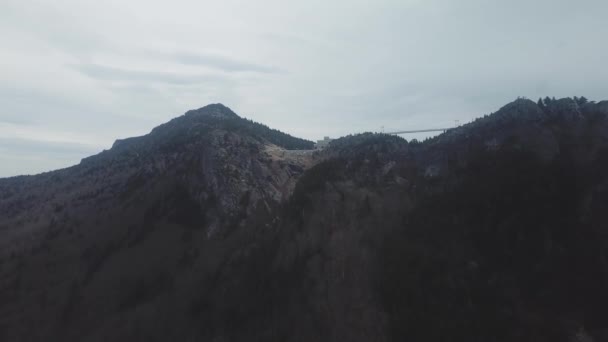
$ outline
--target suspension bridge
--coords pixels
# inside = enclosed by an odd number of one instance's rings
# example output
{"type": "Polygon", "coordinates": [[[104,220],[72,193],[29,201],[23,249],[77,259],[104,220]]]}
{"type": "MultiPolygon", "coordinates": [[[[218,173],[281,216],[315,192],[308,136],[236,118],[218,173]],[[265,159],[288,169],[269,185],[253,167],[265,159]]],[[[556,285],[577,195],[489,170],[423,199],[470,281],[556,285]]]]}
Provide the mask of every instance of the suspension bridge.
{"type": "Polygon", "coordinates": [[[433,128],[421,129],[403,130],[388,132],[384,132],[384,126],[382,126],[382,132],[386,134],[398,135],[403,134],[419,133],[432,132],[444,132],[450,129],[460,126],[460,120],[456,120],[454,121],[455,125],[453,127],[443,128],[433,128]]]}
{"type": "Polygon", "coordinates": [[[432,128],[430,129],[425,129],[409,130],[405,130],[390,132],[385,132],[385,134],[399,135],[400,134],[420,133],[427,132],[444,132],[452,128],[432,128]]]}
{"type": "MultiPolygon", "coordinates": [[[[415,133],[438,132],[445,132],[448,130],[459,126],[459,122],[460,121],[456,120],[456,124],[454,127],[444,128],[429,128],[423,129],[403,130],[387,132],[384,132],[384,127],[382,127],[382,133],[392,135],[411,134],[415,133]]],[[[333,139],[327,136],[322,140],[318,140],[315,145],[317,149],[321,149],[327,147],[333,139]]]]}

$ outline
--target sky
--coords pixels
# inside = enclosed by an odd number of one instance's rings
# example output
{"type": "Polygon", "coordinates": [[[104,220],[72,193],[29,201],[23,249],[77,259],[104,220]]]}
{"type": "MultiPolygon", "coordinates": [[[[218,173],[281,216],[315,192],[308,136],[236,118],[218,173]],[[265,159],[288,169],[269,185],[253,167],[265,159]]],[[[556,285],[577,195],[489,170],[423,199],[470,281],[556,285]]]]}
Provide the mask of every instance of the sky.
{"type": "Polygon", "coordinates": [[[110,148],[115,139],[147,134],[152,128],[191,109],[222,102],[238,114],[294,135],[312,140],[368,131],[385,131],[452,126],[492,112],[521,95],[533,99],[543,96],[585,96],[592,100],[608,99],[608,47],[607,0],[516,0],[333,0],[292,1],[288,0],[157,1],[149,0],[0,0],[0,177],[38,173],[77,164],[82,158],[110,148]]]}

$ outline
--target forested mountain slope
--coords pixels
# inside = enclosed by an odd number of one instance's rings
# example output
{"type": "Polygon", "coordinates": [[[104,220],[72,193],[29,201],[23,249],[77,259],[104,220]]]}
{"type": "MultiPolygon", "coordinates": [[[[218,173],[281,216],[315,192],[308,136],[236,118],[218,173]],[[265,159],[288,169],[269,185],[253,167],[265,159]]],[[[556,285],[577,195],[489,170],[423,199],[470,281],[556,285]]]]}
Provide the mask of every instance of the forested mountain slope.
{"type": "Polygon", "coordinates": [[[608,105],[577,98],[533,102],[522,98],[485,117],[423,142],[409,142],[399,137],[370,133],[338,139],[322,152],[288,150],[309,148],[313,145],[244,120],[222,105],[210,105],[160,126],[146,136],[118,141],[112,149],[85,160],[78,166],[41,175],[0,180],[0,339],[8,341],[198,340],[215,341],[608,341],[608,168],[608,105]]]}

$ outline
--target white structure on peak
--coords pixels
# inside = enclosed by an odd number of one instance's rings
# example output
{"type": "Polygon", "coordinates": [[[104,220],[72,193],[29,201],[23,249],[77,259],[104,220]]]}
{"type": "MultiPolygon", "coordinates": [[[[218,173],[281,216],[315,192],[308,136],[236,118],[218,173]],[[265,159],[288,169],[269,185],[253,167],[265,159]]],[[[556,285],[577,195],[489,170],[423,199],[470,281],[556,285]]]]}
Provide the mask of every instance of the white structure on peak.
{"type": "Polygon", "coordinates": [[[323,140],[318,140],[316,144],[315,145],[316,149],[322,149],[326,148],[333,139],[327,136],[325,136],[323,140]]]}

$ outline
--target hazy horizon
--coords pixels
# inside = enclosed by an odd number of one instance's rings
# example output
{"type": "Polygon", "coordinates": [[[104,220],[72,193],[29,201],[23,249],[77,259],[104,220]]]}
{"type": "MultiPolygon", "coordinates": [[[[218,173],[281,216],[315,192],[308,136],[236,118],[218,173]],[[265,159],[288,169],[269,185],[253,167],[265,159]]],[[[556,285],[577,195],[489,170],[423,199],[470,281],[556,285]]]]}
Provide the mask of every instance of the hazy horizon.
{"type": "Polygon", "coordinates": [[[608,9],[606,1],[508,1],[375,1],[313,1],[293,3],[278,0],[205,2],[189,1],[154,3],[143,1],[28,1],[4,0],[0,6],[0,36],[3,42],[0,84],[0,177],[39,173],[77,164],[80,159],[109,148],[116,139],[146,134],[156,126],[191,109],[222,102],[238,114],[299,137],[315,140],[327,136],[337,137],[357,132],[452,126],[457,119],[462,123],[494,111],[521,95],[533,99],[541,97],[587,96],[591,101],[608,99],[607,71],[608,49],[602,42],[608,34],[603,15],[608,9]]]}

